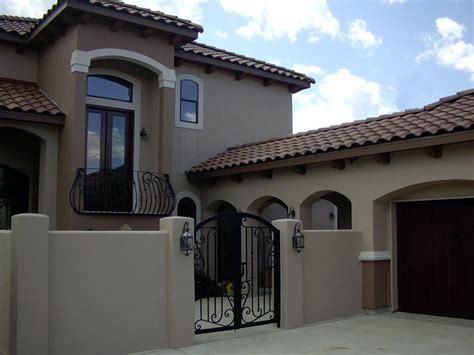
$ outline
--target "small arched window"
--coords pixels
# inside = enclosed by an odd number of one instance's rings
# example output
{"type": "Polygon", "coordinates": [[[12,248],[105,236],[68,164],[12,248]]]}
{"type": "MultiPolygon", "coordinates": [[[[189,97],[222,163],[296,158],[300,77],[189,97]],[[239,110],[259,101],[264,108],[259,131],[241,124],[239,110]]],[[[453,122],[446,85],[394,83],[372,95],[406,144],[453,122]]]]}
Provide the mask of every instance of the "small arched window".
{"type": "Polygon", "coordinates": [[[199,120],[199,84],[192,80],[186,79],[180,81],[180,122],[193,123],[197,124],[199,120]]]}
{"type": "Polygon", "coordinates": [[[133,84],[123,79],[114,76],[106,75],[88,75],[87,80],[87,96],[95,97],[128,102],[132,102],[133,98],[133,84]]]}
{"type": "Polygon", "coordinates": [[[177,209],[178,209],[177,214],[182,217],[187,217],[192,218],[196,221],[197,214],[197,210],[195,202],[190,198],[188,197],[184,197],[179,201],[177,209]]]}

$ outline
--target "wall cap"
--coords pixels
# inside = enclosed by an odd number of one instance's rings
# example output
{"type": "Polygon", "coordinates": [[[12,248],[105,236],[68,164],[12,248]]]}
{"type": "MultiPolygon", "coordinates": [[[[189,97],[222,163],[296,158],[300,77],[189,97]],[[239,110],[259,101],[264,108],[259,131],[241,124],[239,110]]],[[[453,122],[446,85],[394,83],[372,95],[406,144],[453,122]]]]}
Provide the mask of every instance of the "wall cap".
{"type": "Polygon", "coordinates": [[[359,256],[359,260],[362,261],[376,261],[391,260],[391,255],[389,251],[362,251],[359,256]]]}

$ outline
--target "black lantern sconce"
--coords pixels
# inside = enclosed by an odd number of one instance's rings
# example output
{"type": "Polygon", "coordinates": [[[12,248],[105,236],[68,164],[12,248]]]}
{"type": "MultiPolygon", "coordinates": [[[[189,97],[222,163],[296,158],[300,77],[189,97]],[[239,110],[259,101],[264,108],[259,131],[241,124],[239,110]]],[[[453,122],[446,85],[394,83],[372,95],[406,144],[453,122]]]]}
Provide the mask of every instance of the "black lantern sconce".
{"type": "Polygon", "coordinates": [[[299,254],[304,248],[304,236],[302,232],[301,231],[301,225],[302,224],[299,223],[295,224],[294,233],[294,234],[292,238],[292,246],[299,254]]]}
{"type": "Polygon", "coordinates": [[[193,252],[194,248],[194,240],[193,236],[190,231],[189,222],[185,222],[182,235],[180,239],[180,248],[181,252],[187,256],[188,256],[193,252]]]}
{"type": "Polygon", "coordinates": [[[145,138],[146,138],[148,134],[145,127],[142,127],[140,131],[140,137],[145,138]]]}

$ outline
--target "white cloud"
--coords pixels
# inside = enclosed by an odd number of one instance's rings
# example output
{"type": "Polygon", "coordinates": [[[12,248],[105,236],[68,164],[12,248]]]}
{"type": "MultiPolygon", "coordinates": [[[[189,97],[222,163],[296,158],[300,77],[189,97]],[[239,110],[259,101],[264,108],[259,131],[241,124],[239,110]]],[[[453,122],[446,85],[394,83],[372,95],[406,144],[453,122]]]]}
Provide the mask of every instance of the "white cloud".
{"type": "Polygon", "coordinates": [[[402,5],[404,4],[408,1],[406,0],[381,0],[381,3],[391,5],[389,6],[402,5]]]}
{"type": "Polygon", "coordinates": [[[256,36],[261,36],[267,40],[274,40],[286,37],[292,42],[296,41],[298,34],[304,30],[310,30],[314,32],[335,36],[339,35],[340,27],[338,20],[333,15],[330,10],[326,0],[310,0],[279,3],[274,0],[241,0],[237,1],[233,0],[220,0],[221,5],[226,12],[237,14],[249,20],[247,24],[237,29],[236,33],[248,39],[252,39],[256,36]]]}
{"type": "Polygon", "coordinates": [[[296,108],[293,118],[293,132],[300,132],[309,130],[338,124],[397,111],[397,107],[389,97],[389,93],[385,92],[382,85],[376,82],[366,80],[351,73],[348,69],[343,68],[327,75],[313,89],[302,91],[294,96],[294,100],[296,108]]]}
{"type": "MultiPolygon", "coordinates": [[[[126,0],[124,1],[134,5],[164,12],[173,15],[197,22],[203,21],[203,13],[200,6],[208,0],[126,0]]],[[[35,17],[40,17],[57,1],[53,0],[0,0],[0,13],[22,16],[35,17]]]]}
{"type": "Polygon", "coordinates": [[[308,75],[319,75],[324,74],[324,72],[320,67],[313,65],[306,65],[297,63],[293,65],[291,69],[297,72],[302,73],[308,75]]]}
{"type": "Polygon", "coordinates": [[[470,74],[470,80],[474,82],[474,45],[471,43],[467,43],[463,40],[465,29],[463,25],[456,22],[449,18],[445,17],[436,19],[437,34],[427,34],[425,37],[426,50],[418,54],[415,62],[420,63],[434,57],[438,65],[466,72],[470,74]]]}
{"type": "MultiPolygon", "coordinates": [[[[348,32],[346,36],[349,42],[353,47],[371,50],[373,48],[379,46],[383,43],[383,40],[375,35],[367,29],[367,22],[361,19],[357,19],[350,23],[348,32]]],[[[371,54],[370,50],[368,54],[371,54]]]]}
{"type": "Polygon", "coordinates": [[[308,42],[312,44],[317,43],[320,39],[320,37],[313,33],[310,33],[308,40],[308,42]]]}
{"type": "Polygon", "coordinates": [[[47,10],[52,7],[52,5],[57,2],[53,0],[37,0],[33,1],[29,0],[13,0],[15,1],[2,0],[0,3],[0,14],[4,14],[20,16],[37,18],[42,17],[47,10]]]}
{"type": "Polygon", "coordinates": [[[215,32],[218,37],[222,38],[226,38],[228,37],[228,33],[219,29],[217,29],[216,32],[215,32]]]}

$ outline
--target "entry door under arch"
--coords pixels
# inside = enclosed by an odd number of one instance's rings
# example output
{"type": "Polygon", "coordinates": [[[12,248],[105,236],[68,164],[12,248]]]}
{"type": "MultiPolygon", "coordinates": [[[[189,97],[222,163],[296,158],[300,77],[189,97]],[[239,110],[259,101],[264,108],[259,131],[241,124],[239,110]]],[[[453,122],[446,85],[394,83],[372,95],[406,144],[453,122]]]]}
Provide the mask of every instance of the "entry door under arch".
{"type": "Polygon", "coordinates": [[[11,229],[11,217],[16,214],[23,213],[27,213],[29,209],[29,180],[28,176],[15,169],[0,164],[0,229],[11,229]]]}

